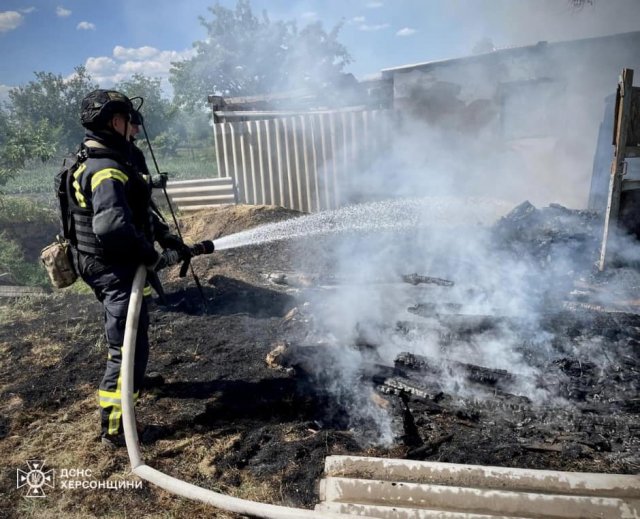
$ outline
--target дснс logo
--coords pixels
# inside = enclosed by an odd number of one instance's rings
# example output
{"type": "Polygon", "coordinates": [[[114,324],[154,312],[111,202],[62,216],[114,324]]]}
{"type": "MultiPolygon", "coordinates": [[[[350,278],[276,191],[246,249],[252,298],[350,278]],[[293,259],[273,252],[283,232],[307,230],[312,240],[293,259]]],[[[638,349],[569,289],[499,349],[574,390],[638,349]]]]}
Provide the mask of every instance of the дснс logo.
{"type": "Polygon", "coordinates": [[[17,469],[17,489],[26,486],[29,488],[25,497],[46,497],[44,487],[54,488],[55,474],[54,469],[44,470],[45,460],[27,460],[28,472],[17,469]]]}

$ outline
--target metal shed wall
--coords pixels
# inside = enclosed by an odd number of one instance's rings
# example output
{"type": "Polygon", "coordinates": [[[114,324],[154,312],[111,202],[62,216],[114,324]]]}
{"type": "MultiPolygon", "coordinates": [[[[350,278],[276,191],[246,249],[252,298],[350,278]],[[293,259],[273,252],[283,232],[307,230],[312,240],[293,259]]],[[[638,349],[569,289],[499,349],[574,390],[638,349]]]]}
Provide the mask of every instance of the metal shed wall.
{"type": "Polygon", "coordinates": [[[338,111],[316,112],[278,117],[260,118],[259,112],[250,120],[213,124],[219,176],[235,178],[239,203],[277,205],[306,212],[313,212],[340,207],[348,202],[353,171],[363,171],[391,139],[391,110],[342,110],[338,111]]]}

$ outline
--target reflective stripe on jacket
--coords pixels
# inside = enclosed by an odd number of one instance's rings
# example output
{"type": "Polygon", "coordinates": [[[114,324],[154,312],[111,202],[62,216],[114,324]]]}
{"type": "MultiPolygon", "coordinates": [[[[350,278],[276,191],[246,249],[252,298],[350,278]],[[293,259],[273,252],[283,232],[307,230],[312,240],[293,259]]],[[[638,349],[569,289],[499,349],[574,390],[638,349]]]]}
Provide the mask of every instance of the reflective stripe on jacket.
{"type": "MultiPolygon", "coordinates": [[[[150,215],[151,191],[147,183],[132,167],[111,157],[92,157],[90,152],[89,156],[74,174],[73,187],[73,194],[79,206],[91,211],[91,232],[87,220],[79,231],[94,234],[101,249],[100,255],[106,260],[124,263],[138,263],[153,264],[158,257],[153,245],[154,236],[153,221],[150,215]]],[[[85,144],[91,152],[92,147],[105,147],[96,141],[86,140],[85,144]]],[[[83,251],[80,239],[77,248],[83,251]]],[[[84,252],[92,253],[89,249],[84,252]]]]}

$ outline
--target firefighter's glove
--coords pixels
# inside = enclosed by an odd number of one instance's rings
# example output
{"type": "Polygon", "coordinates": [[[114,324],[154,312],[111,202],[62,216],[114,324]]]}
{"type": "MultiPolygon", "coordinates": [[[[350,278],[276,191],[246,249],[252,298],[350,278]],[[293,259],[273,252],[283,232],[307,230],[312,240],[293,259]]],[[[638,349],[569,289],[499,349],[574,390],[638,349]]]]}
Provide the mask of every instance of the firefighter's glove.
{"type": "Polygon", "coordinates": [[[163,249],[172,249],[176,251],[180,254],[182,260],[186,259],[191,257],[191,250],[183,241],[179,236],[172,234],[168,234],[159,239],[158,238],[158,242],[163,249]]]}
{"type": "Polygon", "coordinates": [[[167,267],[174,265],[178,263],[183,259],[178,251],[171,249],[165,249],[160,255],[159,259],[154,268],[154,270],[158,271],[167,267]]]}
{"type": "Polygon", "coordinates": [[[167,183],[168,179],[168,173],[166,172],[161,172],[156,175],[151,176],[151,182],[152,188],[158,188],[162,189],[166,188],[167,183]]]}

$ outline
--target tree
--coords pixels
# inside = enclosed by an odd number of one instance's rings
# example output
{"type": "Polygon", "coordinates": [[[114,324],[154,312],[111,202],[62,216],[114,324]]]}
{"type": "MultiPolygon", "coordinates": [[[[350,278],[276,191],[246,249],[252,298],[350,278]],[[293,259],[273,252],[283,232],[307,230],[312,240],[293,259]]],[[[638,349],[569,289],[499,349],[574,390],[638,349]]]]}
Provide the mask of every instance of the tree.
{"type": "Polygon", "coordinates": [[[58,128],[53,128],[47,119],[43,119],[35,124],[28,122],[21,124],[12,124],[4,115],[0,120],[0,129],[1,133],[0,140],[0,185],[3,185],[26,165],[31,160],[38,159],[46,163],[57,151],[56,143],[59,139],[58,128]]]}
{"type": "Polygon", "coordinates": [[[252,11],[249,0],[238,0],[235,10],[226,8],[217,3],[208,9],[214,17],[210,20],[200,19],[207,32],[206,40],[193,43],[196,53],[193,58],[172,64],[170,80],[174,88],[175,100],[179,105],[192,109],[205,104],[209,94],[221,94],[227,96],[250,95],[266,93],[279,89],[291,90],[296,88],[322,86],[337,80],[343,69],[351,60],[346,49],[337,39],[341,26],[337,26],[327,33],[319,22],[305,26],[302,30],[298,30],[295,21],[271,21],[265,10],[259,18],[252,11]]]}
{"type": "Polygon", "coordinates": [[[52,132],[49,138],[55,146],[66,152],[74,150],[82,139],[84,131],[80,124],[79,119],[81,102],[87,93],[97,88],[83,66],[75,67],[75,72],[70,78],[65,79],[60,75],[44,72],[35,72],[36,79],[23,86],[16,87],[9,91],[11,118],[16,126],[28,129],[38,128],[40,130],[48,129],[52,132]]]}

